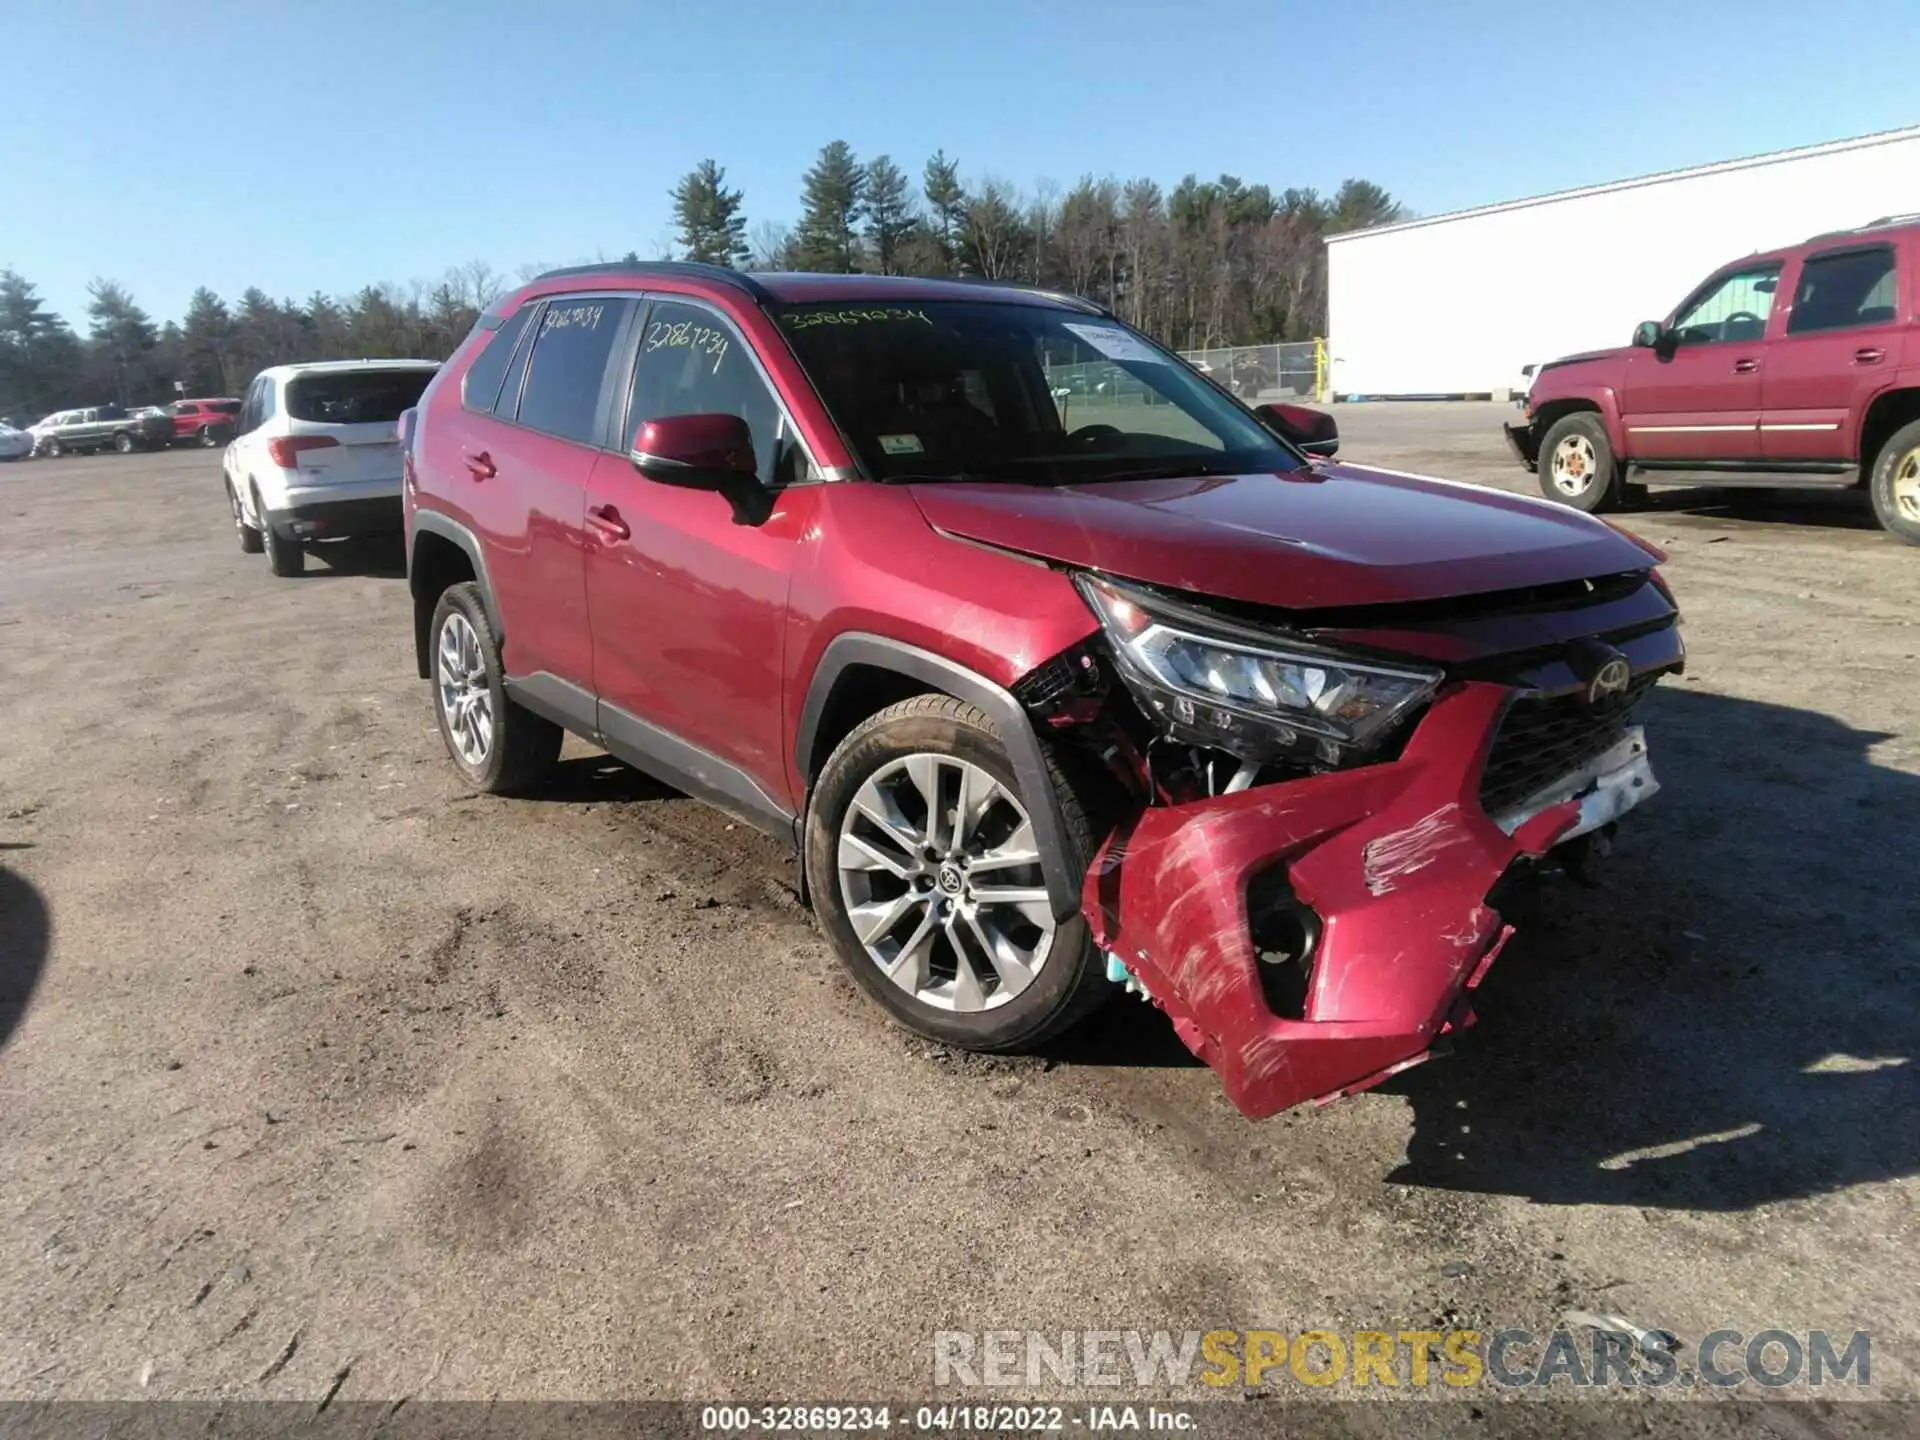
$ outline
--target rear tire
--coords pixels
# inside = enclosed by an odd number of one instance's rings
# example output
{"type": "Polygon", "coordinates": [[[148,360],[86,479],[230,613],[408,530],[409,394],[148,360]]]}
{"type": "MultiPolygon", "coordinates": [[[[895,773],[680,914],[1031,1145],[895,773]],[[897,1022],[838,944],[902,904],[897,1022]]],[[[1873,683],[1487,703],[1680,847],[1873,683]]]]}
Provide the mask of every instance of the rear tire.
{"type": "Polygon", "coordinates": [[[52,459],[59,459],[66,453],[61,441],[56,438],[51,438],[46,441],[43,452],[46,457],[52,459]]]}
{"type": "Polygon", "coordinates": [[[477,583],[465,581],[442,592],[428,631],[436,718],[450,759],[461,776],[476,789],[490,794],[514,794],[531,788],[554,768],[565,735],[559,726],[519,706],[506,694],[499,648],[477,583]]]}
{"type": "Polygon", "coordinates": [[[1538,481],[1543,494],[1549,499],[1587,513],[1601,513],[1619,503],[1618,467],[1601,418],[1593,412],[1577,412],[1562,417],[1547,430],[1538,453],[1538,481]]]}
{"type": "Polygon", "coordinates": [[[136,447],[132,436],[125,432],[118,432],[113,439],[113,448],[122,455],[132,454],[136,447]]]}
{"type": "Polygon", "coordinates": [[[1049,757],[1050,796],[1022,796],[1008,757],[988,717],[977,708],[944,694],[926,694],[892,705],[854,728],[827,760],[808,806],[805,847],[808,884],[817,918],[851,977],[903,1027],[935,1040],[974,1051],[1013,1052],[1035,1048],[1079,1022],[1114,992],[1082,915],[1054,920],[1045,899],[1039,864],[1018,865],[1005,857],[1025,851],[1016,820],[1042,803],[1058,805],[1071,868],[1078,874],[1090,863],[1096,841],[1081,796],[1049,757]],[[965,783],[975,804],[970,837],[952,835],[965,783]],[[940,804],[913,806],[923,776],[930,776],[940,804]],[[887,829],[872,824],[876,801],[884,809],[902,800],[887,829]],[[1021,901],[994,901],[990,889],[1021,891],[1021,901]],[[1031,914],[1052,922],[1050,942],[1031,914]],[[999,788],[980,803],[981,786],[989,780],[999,788]],[[859,910],[866,938],[856,931],[851,909],[859,910]],[[967,976],[963,979],[958,950],[965,950],[967,976]]]}
{"type": "Polygon", "coordinates": [[[217,448],[220,443],[212,427],[203,427],[197,432],[199,445],[204,448],[217,448]]]}
{"type": "Polygon", "coordinates": [[[296,578],[304,573],[306,555],[304,550],[295,539],[282,535],[274,529],[256,489],[252,494],[255,516],[258,521],[264,549],[272,575],[283,578],[296,578]]]}
{"type": "Polygon", "coordinates": [[[1882,447],[1874,462],[1869,488],[1876,518],[1888,533],[1908,544],[1920,545],[1920,421],[1915,421],[1895,432],[1882,447]]]}

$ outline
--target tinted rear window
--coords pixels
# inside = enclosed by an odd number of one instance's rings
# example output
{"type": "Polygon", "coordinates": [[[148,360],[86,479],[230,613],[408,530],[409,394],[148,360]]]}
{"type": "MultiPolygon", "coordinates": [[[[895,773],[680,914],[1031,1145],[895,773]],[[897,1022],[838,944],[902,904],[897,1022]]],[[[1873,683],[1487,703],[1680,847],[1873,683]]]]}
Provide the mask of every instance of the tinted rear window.
{"type": "Polygon", "coordinates": [[[242,407],[240,402],[235,400],[209,402],[203,406],[204,410],[219,414],[232,415],[238,413],[242,407]]]}
{"type": "Polygon", "coordinates": [[[482,350],[468,370],[463,383],[463,399],[467,408],[483,412],[493,409],[500,394],[503,380],[513,359],[530,315],[538,307],[536,302],[524,306],[487,339],[482,350]]]}
{"type": "Polygon", "coordinates": [[[287,414],[293,419],[308,422],[334,424],[394,423],[405,410],[415,405],[433,373],[426,370],[370,370],[299,376],[288,382],[286,398],[287,414]]]}
{"type": "Polygon", "coordinates": [[[614,298],[583,298],[569,296],[552,298],[543,313],[517,415],[520,423],[579,443],[596,444],[595,424],[600,394],[617,336],[633,301],[614,298]]]}

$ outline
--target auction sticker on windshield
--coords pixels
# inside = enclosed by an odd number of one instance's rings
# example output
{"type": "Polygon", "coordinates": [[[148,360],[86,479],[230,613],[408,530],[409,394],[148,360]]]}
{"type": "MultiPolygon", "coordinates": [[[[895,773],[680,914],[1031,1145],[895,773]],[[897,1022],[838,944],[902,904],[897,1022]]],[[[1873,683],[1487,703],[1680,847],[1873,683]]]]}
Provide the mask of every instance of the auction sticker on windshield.
{"type": "Polygon", "coordinates": [[[905,434],[903,435],[883,435],[878,437],[878,442],[883,452],[889,455],[922,454],[924,449],[921,441],[916,435],[905,434]]]}
{"type": "Polygon", "coordinates": [[[1156,352],[1132,334],[1116,327],[1067,322],[1064,327],[1082,341],[1112,360],[1123,362],[1130,361],[1159,364],[1166,364],[1166,357],[1156,352]]]}

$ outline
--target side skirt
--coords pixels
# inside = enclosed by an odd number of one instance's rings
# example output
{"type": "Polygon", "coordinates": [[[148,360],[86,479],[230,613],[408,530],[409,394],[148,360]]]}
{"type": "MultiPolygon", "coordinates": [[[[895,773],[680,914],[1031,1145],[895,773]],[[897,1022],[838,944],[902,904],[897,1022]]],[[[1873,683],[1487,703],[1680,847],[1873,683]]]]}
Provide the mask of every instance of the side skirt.
{"type": "Polygon", "coordinates": [[[1699,461],[1628,461],[1627,483],[1663,485],[1716,486],[1731,488],[1849,488],[1858,480],[1858,466],[1852,462],[1824,461],[1757,463],[1699,461]]]}
{"type": "Polygon", "coordinates": [[[796,844],[796,817],[744,770],[617,707],[601,702],[587,689],[541,671],[531,676],[507,679],[506,688],[513,701],[601,747],[616,758],[791,845],[796,844]]]}

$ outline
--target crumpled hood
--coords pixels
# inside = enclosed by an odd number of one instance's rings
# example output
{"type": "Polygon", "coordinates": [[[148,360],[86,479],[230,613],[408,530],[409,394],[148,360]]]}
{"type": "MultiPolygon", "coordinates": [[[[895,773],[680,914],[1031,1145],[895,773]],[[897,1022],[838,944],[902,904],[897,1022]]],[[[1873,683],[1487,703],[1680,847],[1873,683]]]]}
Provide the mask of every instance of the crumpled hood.
{"type": "Polygon", "coordinates": [[[1537,366],[1535,377],[1561,367],[1599,361],[1622,361],[1631,354],[1631,347],[1616,347],[1576,353],[1556,357],[1537,366]]]}
{"type": "Polygon", "coordinates": [[[951,535],[1159,586],[1287,610],[1414,601],[1519,588],[1648,568],[1654,558],[1631,539],[1583,513],[1520,496],[1438,480],[1342,465],[1321,465],[1311,470],[1053,487],[1012,484],[927,484],[909,487],[930,525],[951,535]]]}

